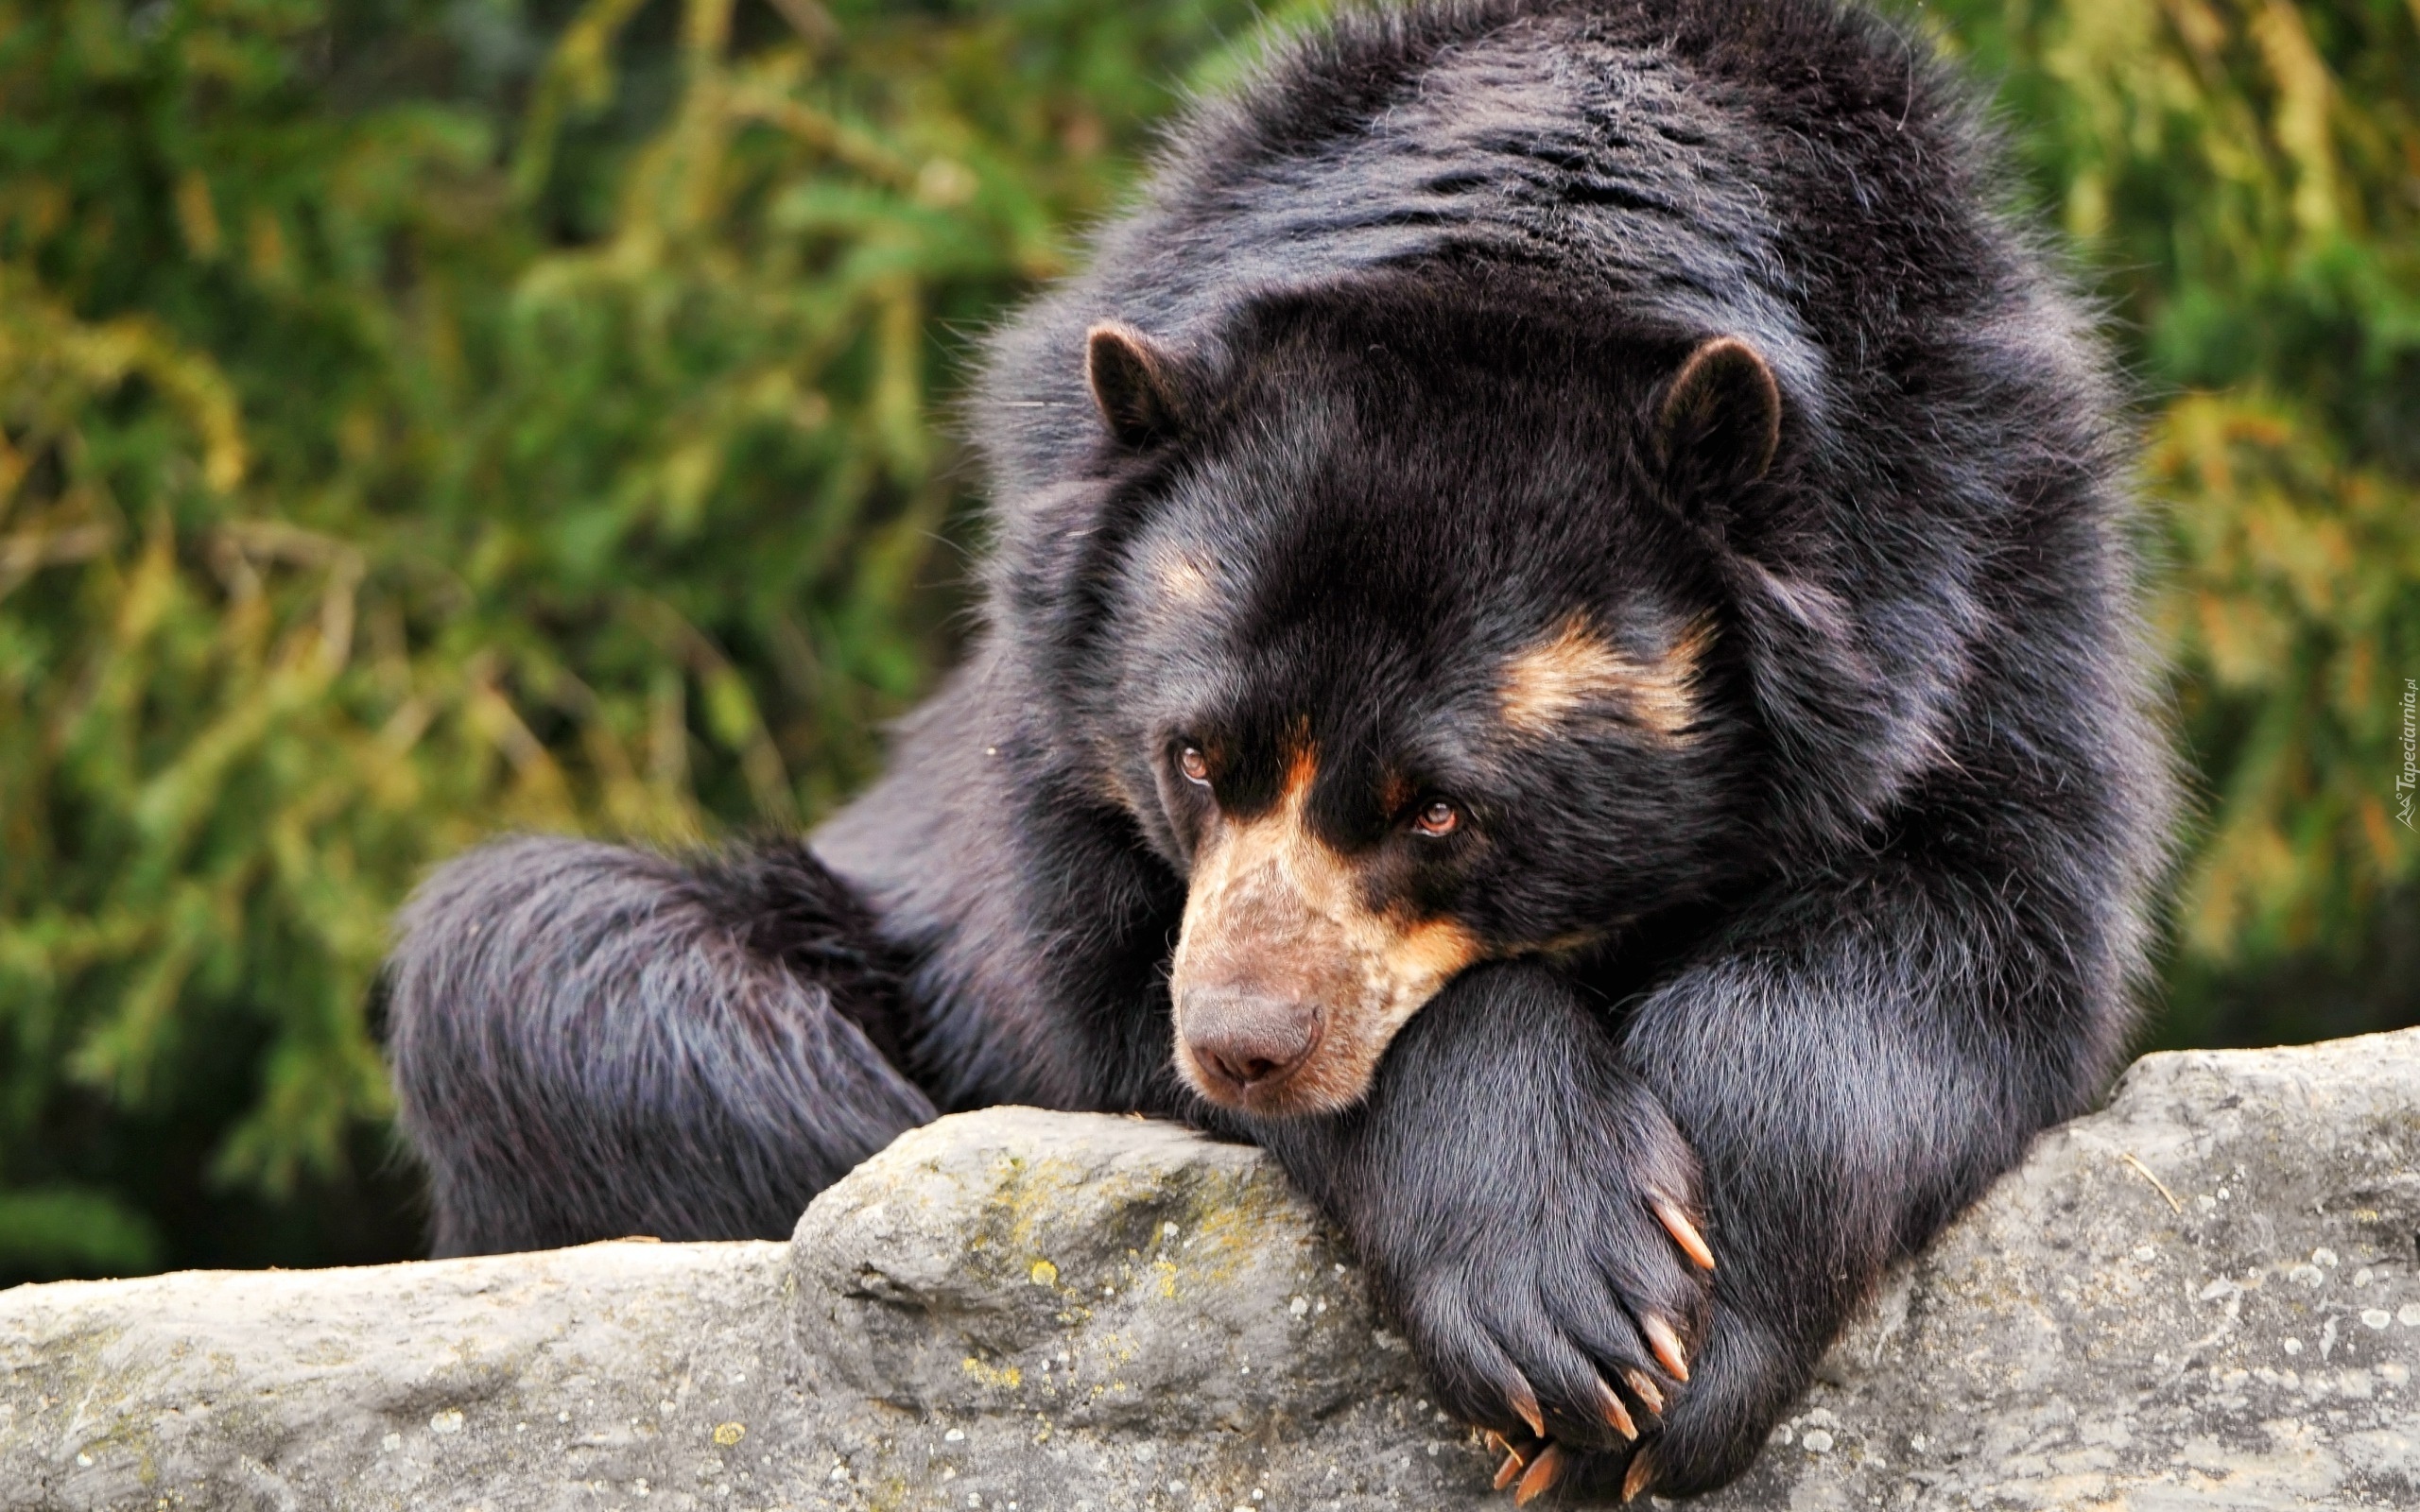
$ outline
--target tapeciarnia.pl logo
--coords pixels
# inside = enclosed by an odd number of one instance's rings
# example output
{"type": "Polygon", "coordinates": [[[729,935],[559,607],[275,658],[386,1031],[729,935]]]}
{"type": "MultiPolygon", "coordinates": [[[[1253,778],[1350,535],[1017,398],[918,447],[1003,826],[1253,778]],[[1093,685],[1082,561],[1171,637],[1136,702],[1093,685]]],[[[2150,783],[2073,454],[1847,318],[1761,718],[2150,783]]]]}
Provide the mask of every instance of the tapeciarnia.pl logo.
{"type": "Polygon", "coordinates": [[[2409,830],[2414,830],[2414,807],[2415,786],[2420,786],[2420,679],[2406,678],[2400,700],[2401,767],[2394,782],[2397,819],[2409,830]]]}

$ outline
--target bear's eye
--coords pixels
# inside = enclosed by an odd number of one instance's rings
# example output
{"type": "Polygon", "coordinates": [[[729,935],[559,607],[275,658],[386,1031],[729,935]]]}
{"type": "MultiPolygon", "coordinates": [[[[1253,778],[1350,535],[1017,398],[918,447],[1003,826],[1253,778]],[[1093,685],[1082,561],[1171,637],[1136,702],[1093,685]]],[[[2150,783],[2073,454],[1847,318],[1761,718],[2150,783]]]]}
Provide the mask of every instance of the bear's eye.
{"type": "Polygon", "coordinates": [[[1430,836],[1443,836],[1453,833],[1460,825],[1461,816],[1457,807],[1449,801],[1441,799],[1433,799],[1421,808],[1414,818],[1413,827],[1420,833],[1430,836]]]}
{"type": "Polygon", "coordinates": [[[1209,771],[1206,756],[1197,747],[1187,746],[1182,749],[1179,759],[1179,766],[1184,777],[1195,784],[1207,787],[1209,781],[1209,771]]]}

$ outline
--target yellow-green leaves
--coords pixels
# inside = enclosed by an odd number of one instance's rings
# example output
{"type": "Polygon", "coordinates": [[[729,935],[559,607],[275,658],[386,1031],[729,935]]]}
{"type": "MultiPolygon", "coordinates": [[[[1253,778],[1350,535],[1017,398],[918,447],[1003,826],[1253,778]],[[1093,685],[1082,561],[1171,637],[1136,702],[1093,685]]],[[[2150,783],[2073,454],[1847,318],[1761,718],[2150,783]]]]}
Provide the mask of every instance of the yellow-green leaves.
{"type": "Polygon", "coordinates": [[[2342,985],[2333,994],[2401,990],[2368,1018],[2312,1019],[2310,969],[2377,972],[2385,934],[2419,927],[2420,838],[2394,812],[2404,679],[2420,679],[2420,9],[2397,0],[1952,0],[1928,11],[1949,41],[1999,78],[2019,149],[2045,201],[2062,208],[2116,313],[2147,397],[2147,481],[2168,537],[2156,610],[2201,800],[2178,887],[2171,1040],[2212,1032],[2268,1040],[2375,1025],[2410,1016],[2411,987],[2342,985]],[[2224,974],[2285,969],[2306,972],[2292,993],[2272,986],[2222,1030],[2212,1020],[2224,974]]]}

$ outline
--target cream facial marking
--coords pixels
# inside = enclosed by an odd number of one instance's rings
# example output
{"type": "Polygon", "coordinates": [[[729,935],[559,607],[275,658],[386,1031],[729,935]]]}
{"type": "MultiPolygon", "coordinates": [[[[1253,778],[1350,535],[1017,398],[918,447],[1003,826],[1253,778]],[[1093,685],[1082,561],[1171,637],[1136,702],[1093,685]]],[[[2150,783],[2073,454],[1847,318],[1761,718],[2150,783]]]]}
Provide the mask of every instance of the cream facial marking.
{"type": "Polygon", "coordinates": [[[1217,600],[1219,584],[1215,564],[1198,549],[1163,539],[1146,547],[1144,566],[1165,605],[1182,610],[1196,610],[1210,608],[1217,600]]]}
{"type": "Polygon", "coordinates": [[[1392,1038],[1443,984],[1481,954],[1477,937],[1450,919],[1415,919],[1396,909],[1372,909],[1356,867],[1309,832],[1304,816],[1316,763],[1306,751],[1296,757],[1279,803],[1246,823],[1216,822],[1196,856],[1171,980],[1178,1068],[1191,1085],[1217,1103],[1270,1115],[1336,1111],[1358,1102],[1392,1038]],[[1238,1004],[1250,1004],[1256,1026],[1270,1019],[1274,1004],[1292,1016],[1292,1028],[1273,1035],[1292,1058],[1283,1073],[1244,1086],[1206,1061],[1203,1046],[1224,1043],[1238,1004]]]}
{"type": "Polygon", "coordinates": [[[1713,636],[1710,624],[1702,619],[1686,625],[1659,657],[1644,661],[1612,644],[1581,615],[1573,615],[1548,635],[1515,654],[1506,663],[1497,685],[1500,715],[1508,726],[1528,736],[1546,736],[1585,713],[1606,714],[1632,722],[1668,741],[1684,742],[1692,736],[1698,713],[1696,686],[1703,656],[1713,636]]]}

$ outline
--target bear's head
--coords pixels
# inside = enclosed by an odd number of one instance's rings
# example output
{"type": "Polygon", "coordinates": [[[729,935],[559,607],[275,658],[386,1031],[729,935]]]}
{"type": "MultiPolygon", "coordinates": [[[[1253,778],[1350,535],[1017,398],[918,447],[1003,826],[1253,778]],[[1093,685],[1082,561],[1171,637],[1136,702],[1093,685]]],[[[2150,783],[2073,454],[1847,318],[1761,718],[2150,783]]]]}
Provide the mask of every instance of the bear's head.
{"type": "Polygon", "coordinates": [[[1197,343],[1160,340],[1115,321],[1088,331],[1085,372],[1101,427],[1094,468],[1050,598],[1081,621],[1082,743],[1098,782],[1187,884],[1170,977],[1180,1073],[1212,1102],[1262,1116],[1339,1110],[1359,1100],[1392,1037],[1455,974],[1487,959],[1595,951],[1647,916],[1703,896],[1741,871],[1750,766],[1725,641],[1722,529],[1748,493],[1772,488],[1784,415],[1775,379],[1748,342],[1610,334],[1532,310],[1374,285],[1258,304],[1197,343]]]}

